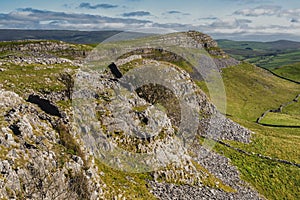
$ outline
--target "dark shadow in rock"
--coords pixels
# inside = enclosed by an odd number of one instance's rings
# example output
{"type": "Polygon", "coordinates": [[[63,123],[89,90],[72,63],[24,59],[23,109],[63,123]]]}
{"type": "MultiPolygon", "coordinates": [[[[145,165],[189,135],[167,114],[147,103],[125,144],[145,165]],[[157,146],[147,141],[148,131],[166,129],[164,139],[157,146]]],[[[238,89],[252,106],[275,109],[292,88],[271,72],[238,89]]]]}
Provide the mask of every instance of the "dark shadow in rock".
{"type": "Polygon", "coordinates": [[[35,146],[30,144],[26,142],[25,141],[24,146],[25,148],[30,149],[37,149],[37,147],[35,147],[35,146]]]}
{"type": "Polygon", "coordinates": [[[169,89],[164,86],[150,83],[151,84],[144,85],[140,87],[135,90],[139,97],[144,99],[149,103],[153,105],[158,105],[162,106],[165,110],[167,115],[171,120],[171,124],[178,126],[180,125],[181,115],[181,109],[179,101],[175,94],[169,89]]]}
{"type": "Polygon", "coordinates": [[[122,78],[123,75],[122,74],[115,64],[113,63],[108,66],[113,75],[117,78],[122,78]]]}
{"type": "Polygon", "coordinates": [[[27,101],[31,103],[33,103],[37,105],[45,112],[51,115],[55,116],[62,117],[62,116],[57,106],[56,107],[53,103],[46,99],[44,99],[37,95],[31,94],[29,96],[27,101]]]}
{"type": "Polygon", "coordinates": [[[18,136],[21,135],[21,132],[18,126],[16,125],[18,124],[13,124],[8,127],[13,131],[14,134],[18,136]]]}

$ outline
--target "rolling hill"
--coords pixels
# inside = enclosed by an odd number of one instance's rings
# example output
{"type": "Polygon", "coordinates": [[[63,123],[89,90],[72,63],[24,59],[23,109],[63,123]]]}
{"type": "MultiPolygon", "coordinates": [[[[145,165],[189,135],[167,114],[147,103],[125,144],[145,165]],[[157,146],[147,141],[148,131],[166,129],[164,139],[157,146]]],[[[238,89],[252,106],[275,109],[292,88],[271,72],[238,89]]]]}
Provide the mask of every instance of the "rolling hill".
{"type": "Polygon", "coordinates": [[[281,77],[298,82],[299,82],[299,72],[298,67],[300,60],[300,42],[296,42],[292,41],[282,40],[271,42],[262,42],[242,41],[222,40],[218,40],[219,46],[226,52],[237,59],[246,61],[254,64],[258,66],[269,70],[275,74],[281,77]]]}
{"type": "MultiPolygon", "coordinates": [[[[78,44],[98,44],[106,39],[111,37],[122,32],[122,31],[113,30],[105,31],[87,31],[65,30],[32,30],[10,29],[0,29],[0,41],[4,41],[27,40],[54,40],[61,41],[78,44]]],[[[122,34],[124,40],[130,38],[144,37],[151,34],[128,32],[126,34],[122,34]]]]}
{"type": "MultiPolygon", "coordinates": [[[[271,72],[244,61],[239,62],[231,58],[219,48],[213,39],[203,33],[191,32],[148,37],[131,41],[102,44],[95,49],[90,45],[45,40],[39,41],[17,41],[1,43],[0,70],[0,122],[1,126],[0,133],[0,183],[6,187],[0,188],[0,196],[19,199],[30,198],[38,198],[42,196],[75,199],[95,199],[99,197],[106,199],[164,199],[171,196],[176,199],[227,199],[296,199],[300,194],[299,152],[300,137],[300,129],[291,127],[269,127],[256,123],[257,118],[267,110],[277,108],[282,104],[293,100],[300,92],[300,85],[274,75],[276,73],[292,79],[298,78],[291,75],[295,72],[293,65],[283,69],[270,67],[271,72]],[[185,41],[191,39],[192,50],[198,53],[208,52],[212,60],[218,63],[225,89],[227,106],[226,113],[221,114],[211,102],[210,95],[205,82],[197,76],[192,65],[180,56],[162,49],[148,48],[134,50],[126,53],[117,58],[116,65],[110,65],[112,70],[88,71],[83,63],[87,61],[96,69],[103,67],[102,65],[93,65],[93,59],[98,60],[97,53],[113,47],[121,52],[126,45],[148,44],[153,41],[185,41]],[[110,149],[109,142],[101,143],[97,146],[88,146],[94,142],[90,137],[94,137],[93,128],[97,128],[113,144],[130,152],[147,152],[157,149],[175,161],[155,171],[145,171],[143,167],[131,162],[127,165],[116,159],[116,154],[96,156],[98,146],[110,149]],[[176,95],[191,88],[196,90],[197,98],[187,98],[189,104],[196,108],[200,105],[198,110],[200,126],[188,152],[174,138],[178,133],[178,120],[181,115],[176,95]],[[134,77],[129,71],[148,69],[157,69],[152,78],[162,77],[176,85],[174,92],[158,85],[148,84],[130,92],[121,87],[127,87],[120,77],[134,77]],[[95,105],[95,113],[90,111],[89,105],[83,104],[84,122],[95,122],[88,116],[95,116],[99,126],[74,126],[73,117],[78,110],[75,103],[90,97],[95,105]],[[163,127],[160,132],[152,137],[126,137],[126,131],[137,131],[143,135],[145,129],[155,130],[158,125],[163,127]],[[207,137],[207,119],[214,116],[217,132],[222,138],[207,137]],[[136,167],[141,173],[118,170],[115,166],[122,168],[136,167]],[[86,85],[94,86],[96,90],[76,89],[86,85]],[[78,132],[84,134],[90,143],[84,143],[78,132]],[[178,145],[174,154],[168,143],[178,145]],[[50,113],[48,107],[57,109],[59,113],[50,113]],[[207,150],[204,144],[213,144],[211,149],[207,150]],[[171,72],[176,72],[175,76],[166,76],[171,72]],[[73,91],[77,96],[67,95],[73,91]],[[74,83],[74,77],[78,80],[83,80],[74,83]]],[[[277,54],[272,58],[274,63],[279,62],[277,55],[297,55],[298,43],[283,41],[268,43],[236,43],[227,41],[218,41],[223,49],[240,60],[252,55],[257,59],[276,49],[277,54]],[[288,51],[283,50],[282,43],[288,51]]],[[[295,123],[299,118],[299,102],[283,108],[284,123],[295,123]]],[[[70,42],[89,41],[87,35],[81,38],[75,33],[61,32],[70,35],[70,42]]],[[[268,122],[275,123],[271,115],[268,122]]],[[[145,70],[141,75],[150,75],[145,70]]]]}

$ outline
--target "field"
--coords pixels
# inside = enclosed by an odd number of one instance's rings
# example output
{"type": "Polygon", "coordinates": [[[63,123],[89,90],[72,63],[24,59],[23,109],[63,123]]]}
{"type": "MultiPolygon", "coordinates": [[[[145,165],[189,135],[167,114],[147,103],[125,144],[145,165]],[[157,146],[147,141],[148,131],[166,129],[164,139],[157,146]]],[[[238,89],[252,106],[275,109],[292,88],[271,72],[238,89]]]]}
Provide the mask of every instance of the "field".
{"type": "Polygon", "coordinates": [[[280,76],[285,77],[292,80],[299,82],[300,82],[300,62],[296,62],[298,63],[289,64],[291,65],[286,65],[281,67],[277,67],[272,70],[274,73],[280,76]]]}
{"type": "Polygon", "coordinates": [[[293,115],[278,113],[268,113],[263,119],[261,122],[263,124],[278,126],[285,126],[289,127],[298,126],[300,127],[300,115],[293,115]]]}
{"type": "MultiPolygon", "coordinates": [[[[300,92],[300,85],[277,77],[265,70],[246,63],[244,63],[238,66],[227,68],[223,70],[223,78],[227,95],[227,115],[235,121],[255,132],[251,144],[245,144],[227,141],[229,143],[248,152],[253,152],[274,158],[287,160],[293,162],[300,163],[300,153],[299,149],[300,139],[300,128],[267,127],[258,124],[254,121],[266,110],[276,108],[283,103],[291,101],[300,92]]],[[[222,153],[231,159],[232,163],[238,167],[242,174],[242,177],[249,182],[262,194],[269,199],[296,199],[300,194],[300,177],[299,168],[290,165],[277,163],[254,156],[249,156],[217,144],[215,151],[222,153]]],[[[284,114],[279,114],[285,121],[278,119],[277,116],[270,116],[272,123],[295,124],[299,124],[299,103],[290,106],[283,110],[284,114]]],[[[270,120],[269,117],[264,120],[270,120]]]]}

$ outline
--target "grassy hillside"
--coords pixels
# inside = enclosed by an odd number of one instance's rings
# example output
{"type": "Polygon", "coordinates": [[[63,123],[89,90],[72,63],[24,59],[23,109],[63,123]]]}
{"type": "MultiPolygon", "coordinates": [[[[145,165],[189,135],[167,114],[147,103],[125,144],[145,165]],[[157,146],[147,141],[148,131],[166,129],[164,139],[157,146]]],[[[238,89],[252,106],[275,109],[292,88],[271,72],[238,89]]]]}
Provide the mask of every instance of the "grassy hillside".
{"type": "Polygon", "coordinates": [[[298,99],[298,102],[296,102],[292,104],[291,104],[284,108],[282,112],[287,114],[296,115],[300,115],[300,102],[298,99]]]}
{"type": "MultiPolygon", "coordinates": [[[[244,144],[236,142],[227,142],[234,146],[245,150],[249,152],[253,152],[279,159],[283,159],[294,162],[300,163],[300,153],[299,149],[300,139],[300,129],[294,128],[286,128],[266,127],[255,123],[256,118],[260,116],[266,110],[279,107],[280,104],[290,101],[300,92],[300,85],[279,78],[265,70],[243,62],[241,65],[224,69],[223,72],[223,78],[226,89],[227,97],[227,113],[230,118],[253,131],[257,134],[253,136],[251,144],[244,144]]],[[[299,168],[292,166],[269,161],[253,156],[247,156],[231,149],[217,145],[216,151],[223,154],[231,159],[232,163],[238,167],[241,172],[244,179],[248,181],[262,194],[271,199],[296,199],[300,194],[300,177],[299,168]]],[[[294,108],[299,108],[299,104],[294,104],[295,107],[291,108],[286,109],[285,117],[292,119],[294,124],[299,118],[299,112],[296,113],[294,108]],[[297,118],[291,116],[297,114],[297,118]]]]}
{"type": "Polygon", "coordinates": [[[261,56],[273,56],[278,54],[282,54],[290,52],[295,52],[296,50],[300,50],[300,42],[298,42],[282,40],[271,42],[263,42],[243,41],[221,40],[217,40],[218,44],[224,51],[237,58],[245,59],[254,58],[261,56]]]}
{"type": "Polygon", "coordinates": [[[239,60],[243,60],[254,64],[260,67],[270,70],[276,74],[282,77],[296,81],[299,81],[300,69],[299,70],[300,56],[300,42],[287,41],[283,40],[272,42],[260,42],[240,41],[222,40],[218,40],[219,46],[226,52],[235,58],[239,60]]]}
{"type": "Polygon", "coordinates": [[[292,115],[281,113],[268,113],[263,119],[261,122],[263,124],[265,124],[277,126],[285,126],[289,127],[294,126],[299,126],[300,128],[300,115],[292,115]]]}
{"type": "Polygon", "coordinates": [[[292,126],[300,128],[300,102],[296,100],[292,101],[290,101],[288,105],[284,107],[283,108],[281,112],[269,112],[260,122],[260,123],[265,124],[272,126],[276,126],[281,127],[279,126],[294,127],[292,126]]]}
{"type": "Polygon", "coordinates": [[[276,74],[280,76],[285,77],[292,80],[300,82],[300,62],[298,62],[293,64],[282,66],[283,67],[278,67],[273,70],[272,71],[276,74]]]}
{"type": "Polygon", "coordinates": [[[120,33],[120,31],[83,31],[61,30],[17,30],[5,29],[1,29],[0,32],[0,41],[24,40],[59,40],[67,42],[82,44],[89,44],[98,43],[116,34],[120,33]]]}
{"type": "Polygon", "coordinates": [[[254,66],[254,65],[243,63],[241,65],[224,69],[223,72],[223,80],[226,86],[227,100],[228,105],[227,109],[228,114],[234,117],[247,120],[253,122],[265,111],[269,109],[273,109],[279,107],[283,103],[290,101],[300,92],[300,85],[292,83],[286,80],[284,80],[273,75],[269,72],[263,69],[254,66]]]}
{"type": "MultiPolygon", "coordinates": [[[[25,40],[57,40],[71,43],[82,44],[98,44],[107,39],[113,36],[122,32],[122,31],[113,30],[109,31],[87,31],[65,30],[30,30],[8,29],[0,29],[0,41],[4,41],[25,40]]],[[[129,32],[124,33],[124,31],[121,36],[125,38],[140,37],[144,37],[150,34],[143,33],[129,32]]]]}
{"type": "Polygon", "coordinates": [[[289,65],[299,62],[300,62],[300,50],[296,50],[292,52],[284,52],[279,54],[267,55],[255,57],[247,59],[246,60],[259,66],[270,70],[274,70],[274,69],[282,66],[289,65]]]}

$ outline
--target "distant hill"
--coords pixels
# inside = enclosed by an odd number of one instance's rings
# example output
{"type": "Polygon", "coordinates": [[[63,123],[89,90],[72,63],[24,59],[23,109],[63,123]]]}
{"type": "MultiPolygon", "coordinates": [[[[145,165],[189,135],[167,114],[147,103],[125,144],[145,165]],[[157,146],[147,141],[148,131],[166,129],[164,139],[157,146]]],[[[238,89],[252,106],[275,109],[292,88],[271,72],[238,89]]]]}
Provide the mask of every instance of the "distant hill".
{"type": "MultiPolygon", "coordinates": [[[[119,33],[122,31],[115,31],[117,30],[109,31],[91,31],[57,30],[30,30],[8,29],[0,29],[0,41],[24,40],[58,40],[71,43],[84,44],[96,44],[105,40],[106,39],[119,33]]],[[[126,37],[139,36],[143,36],[146,34],[129,32],[126,35],[126,37]]],[[[121,34],[124,36],[126,34],[121,34]]]]}
{"type": "Polygon", "coordinates": [[[263,51],[272,51],[270,50],[277,51],[283,51],[295,49],[299,49],[300,47],[300,42],[285,40],[281,40],[269,42],[265,42],[245,41],[237,41],[222,39],[216,41],[218,42],[218,43],[221,48],[223,48],[223,50],[228,49],[244,50],[245,49],[257,49],[263,51]]]}
{"type": "Polygon", "coordinates": [[[271,71],[275,74],[283,78],[294,81],[299,82],[300,80],[299,74],[300,64],[300,42],[290,41],[286,40],[282,40],[271,42],[263,42],[243,41],[221,40],[216,41],[222,49],[233,57],[239,60],[243,60],[251,63],[263,68],[267,69],[271,71]]]}
{"type": "MultiPolygon", "coordinates": [[[[297,51],[298,50],[300,50],[300,42],[291,41],[285,40],[281,40],[270,42],[262,42],[244,41],[222,40],[217,40],[219,46],[226,52],[232,56],[240,60],[243,60],[252,58],[267,56],[273,56],[279,54],[284,54],[297,51]]],[[[264,66],[263,67],[267,68],[269,67],[264,66]]],[[[258,64],[260,63],[255,63],[256,64],[260,65],[258,64]]]]}

